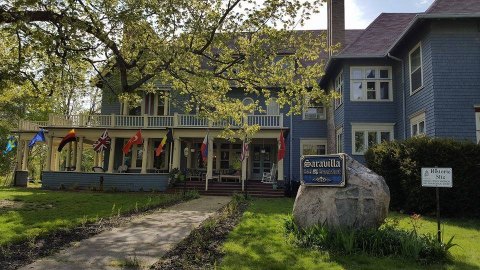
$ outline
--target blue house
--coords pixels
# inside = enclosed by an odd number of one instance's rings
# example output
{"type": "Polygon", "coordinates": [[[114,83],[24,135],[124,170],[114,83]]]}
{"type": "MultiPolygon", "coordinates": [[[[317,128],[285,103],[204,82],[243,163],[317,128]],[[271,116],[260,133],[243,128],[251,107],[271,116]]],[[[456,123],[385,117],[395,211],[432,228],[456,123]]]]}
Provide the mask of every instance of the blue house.
{"type": "MultiPolygon", "coordinates": [[[[226,182],[240,191],[250,186],[252,192],[268,192],[258,184],[265,174],[275,170],[279,183],[298,182],[300,177],[299,161],[302,154],[348,153],[361,162],[368,147],[386,140],[401,140],[418,135],[473,140],[479,141],[480,136],[480,3],[475,0],[436,0],[425,13],[383,13],[364,30],[345,30],[345,14],[344,1],[328,1],[328,29],[312,31],[315,35],[327,35],[329,45],[341,44],[342,50],[325,55],[327,62],[325,76],[319,79],[323,88],[341,94],[331,107],[309,102],[302,115],[290,117],[278,105],[275,99],[259,100],[265,112],[248,115],[243,121],[260,126],[260,131],[250,140],[248,160],[239,161],[243,143],[240,137],[232,143],[218,137],[226,122],[212,122],[186,111],[171,100],[180,97],[167,85],[157,85],[157,93],[145,93],[140,106],[133,108],[121,103],[108,91],[104,91],[101,115],[81,115],[71,116],[51,115],[47,122],[20,121],[19,130],[21,145],[17,155],[19,171],[25,171],[28,163],[27,143],[39,127],[46,128],[49,148],[43,179],[44,186],[55,188],[62,184],[92,187],[102,181],[102,185],[125,190],[166,190],[169,172],[176,168],[188,172],[189,185],[206,190],[222,190],[226,182]],[[93,143],[106,128],[113,142],[110,150],[96,154],[93,161],[99,171],[91,172],[90,168],[82,168],[82,155],[85,145],[93,143]],[[78,139],[60,153],[54,150],[62,138],[74,127],[78,139]],[[141,128],[144,144],[133,147],[127,155],[122,152],[122,146],[141,128]],[[157,157],[153,152],[170,128],[173,132],[173,143],[167,145],[165,153],[157,157]],[[281,130],[286,134],[286,154],[284,160],[277,159],[281,130]],[[206,163],[201,158],[200,147],[208,131],[208,157],[206,163]]],[[[230,94],[248,104],[261,98],[247,95],[238,89],[233,89],[230,94]]]]}

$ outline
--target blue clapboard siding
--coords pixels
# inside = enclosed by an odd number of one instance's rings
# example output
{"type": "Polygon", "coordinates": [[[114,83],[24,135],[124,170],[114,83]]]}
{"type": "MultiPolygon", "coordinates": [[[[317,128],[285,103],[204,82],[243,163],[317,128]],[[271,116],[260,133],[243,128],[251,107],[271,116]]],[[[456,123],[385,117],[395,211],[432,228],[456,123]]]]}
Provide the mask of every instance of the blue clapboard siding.
{"type": "Polygon", "coordinates": [[[103,190],[106,191],[114,190],[123,191],[165,191],[168,186],[168,174],[131,174],[127,173],[119,174],[97,173],[58,172],[42,172],[42,188],[49,189],[59,189],[63,186],[65,188],[94,189],[99,190],[100,186],[100,178],[103,177],[103,190]]]}
{"type": "Polygon", "coordinates": [[[480,104],[480,28],[478,20],[445,20],[432,22],[430,43],[432,55],[434,98],[435,106],[434,114],[435,124],[435,137],[449,137],[461,140],[465,139],[475,141],[476,137],[475,116],[474,106],[480,104]]]}

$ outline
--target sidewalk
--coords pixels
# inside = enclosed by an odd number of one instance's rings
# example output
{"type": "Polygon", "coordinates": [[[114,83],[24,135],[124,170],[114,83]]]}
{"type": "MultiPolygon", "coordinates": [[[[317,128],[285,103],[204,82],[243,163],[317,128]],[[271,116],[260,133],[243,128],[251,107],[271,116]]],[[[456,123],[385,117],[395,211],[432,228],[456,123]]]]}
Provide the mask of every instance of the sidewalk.
{"type": "Polygon", "coordinates": [[[147,268],[154,263],[163,255],[176,244],[189,235],[192,230],[230,201],[231,197],[202,196],[201,198],[178,204],[166,209],[161,209],[151,214],[140,217],[123,227],[115,228],[74,244],[70,247],[50,257],[41,259],[20,269],[25,270],[42,270],[63,269],[67,270],[82,269],[121,269],[135,261],[143,268],[147,268]]]}

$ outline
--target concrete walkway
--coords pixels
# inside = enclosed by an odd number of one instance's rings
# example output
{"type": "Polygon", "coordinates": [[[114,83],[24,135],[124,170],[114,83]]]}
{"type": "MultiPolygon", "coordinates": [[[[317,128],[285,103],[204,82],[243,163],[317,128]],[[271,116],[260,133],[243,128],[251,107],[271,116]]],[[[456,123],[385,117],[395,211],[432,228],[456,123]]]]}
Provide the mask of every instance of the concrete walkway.
{"type": "Polygon", "coordinates": [[[74,244],[70,247],[50,257],[39,260],[20,269],[50,270],[55,269],[73,270],[78,269],[121,269],[130,264],[135,260],[139,263],[142,268],[148,268],[176,244],[189,235],[192,230],[230,201],[230,197],[202,196],[201,198],[178,204],[166,209],[162,209],[136,219],[122,227],[115,228],[74,244]]]}

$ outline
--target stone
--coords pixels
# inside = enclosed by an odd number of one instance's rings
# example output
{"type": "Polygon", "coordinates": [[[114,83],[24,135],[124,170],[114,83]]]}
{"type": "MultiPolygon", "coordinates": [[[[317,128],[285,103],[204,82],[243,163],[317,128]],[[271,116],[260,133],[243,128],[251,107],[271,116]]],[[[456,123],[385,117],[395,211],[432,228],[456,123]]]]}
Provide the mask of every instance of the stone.
{"type": "Polygon", "coordinates": [[[307,228],[318,224],[326,226],[330,228],[378,228],[387,216],[389,207],[390,197],[389,189],[384,179],[366,167],[349,156],[345,154],[346,162],[346,183],[345,187],[332,187],[300,186],[295,202],[293,212],[293,216],[296,224],[301,228],[307,228]]]}

